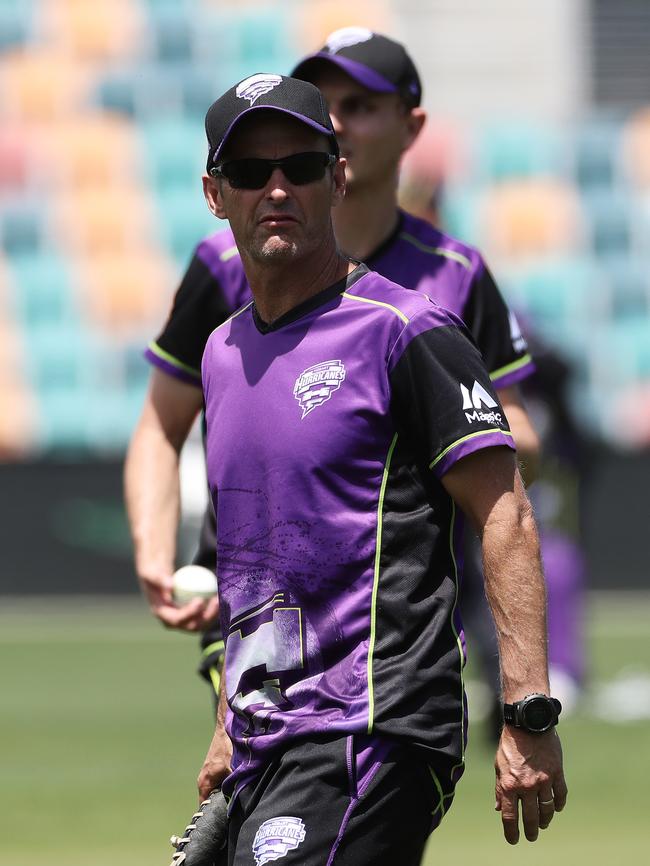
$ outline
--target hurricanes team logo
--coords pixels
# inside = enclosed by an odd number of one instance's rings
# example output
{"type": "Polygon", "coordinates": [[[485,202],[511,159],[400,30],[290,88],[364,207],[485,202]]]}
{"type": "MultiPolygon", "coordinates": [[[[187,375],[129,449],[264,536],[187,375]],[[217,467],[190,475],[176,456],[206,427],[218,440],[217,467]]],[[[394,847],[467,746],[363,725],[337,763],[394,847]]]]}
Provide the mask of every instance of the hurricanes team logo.
{"type": "Polygon", "coordinates": [[[340,360],[330,360],[309,367],[299,375],[295,383],[293,393],[302,410],[302,420],[307,416],[314,408],[329,400],[334,392],[340,387],[346,376],[345,368],[340,360]]]}
{"type": "Polygon", "coordinates": [[[372,31],[361,27],[347,27],[335,31],[328,37],[325,46],[328,51],[334,54],[344,48],[364,42],[369,41],[373,35],[372,31]]]}
{"type": "Polygon", "coordinates": [[[257,866],[261,866],[269,862],[277,860],[287,855],[290,851],[295,850],[305,838],[306,834],[305,826],[301,818],[291,817],[278,817],[266,821],[259,826],[253,842],[252,848],[257,866]]]}
{"type": "Polygon", "coordinates": [[[275,74],[260,73],[252,76],[244,80],[237,85],[236,92],[236,96],[248,100],[251,106],[262,96],[269,92],[282,82],[282,76],[275,74]]]}

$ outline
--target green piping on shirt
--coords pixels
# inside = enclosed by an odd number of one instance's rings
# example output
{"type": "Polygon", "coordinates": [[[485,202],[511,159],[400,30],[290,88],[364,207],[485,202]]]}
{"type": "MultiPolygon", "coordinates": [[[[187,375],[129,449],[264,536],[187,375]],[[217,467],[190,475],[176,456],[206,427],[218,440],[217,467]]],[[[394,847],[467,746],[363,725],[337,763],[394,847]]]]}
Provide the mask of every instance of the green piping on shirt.
{"type": "Polygon", "coordinates": [[[440,247],[433,247],[425,244],[406,232],[401,232],[400,237],[413,245],[421,251],[433,255],[439,255],[448,258],[457,262],[470,271],[472,266],[471,261],[464,255],[456,251],[440,247]]]}
{"type": "Polygon", "coordinates": [[[372,299],[367,298],[350,294],[346,292],[341,292],[342,296],[348,299],[367,303],[386,308],[397,314],[404,324],[409,324],[409,318],[397,308],[390,304],[372,299]]]}
{"type": "Polygon", "coordinates": [[[229,261],[232,258],[238,255],[239,253],[238,247],[235,244],[233,247],[229,248],[222,252],[219,256],[220,261],[225,262],[229,261]]]}
{"type": "Polygon", "coordinates": [[[497,428],[490,428],[490,429],[474,432],[476,433],[469,434],[454,442],[441,452],[429,465],[429,469],[433,469],[441,459],[447,455],[452,450],[464,442],[479,436],[485,435],[497,432],[509,437],[512,438],[512,433],[508,431],[497,428]]]}
{"type": "Polygon", "coordinates": [[[399,436],[396,432],[389,448],[383,474],[377,511],[377,530],[373,585],[371,605],[371,621],[367,668],[368,690],[368,705],[369,709],[368,722],[368,734],[372,733],[374,721],[374,690],[372,676],[372,665],[376,635],[376,612],[379,577],[384,500],[392,456],[399,436]]]}
{"type": "Polygon", "coordinates": [[[528,353],[520,358],[490,373],[490,379],[495,380],[519,369],[527,364],[532,362],[532,357],[528,353]]]}
{"type": "Polygon", "coordinates": [[[179,369],[201,381],[201,375],[199,371],[185,364],[158,346],[155,341],[151,341],[148,347],[151,352],[173,366],[179,369]]]}

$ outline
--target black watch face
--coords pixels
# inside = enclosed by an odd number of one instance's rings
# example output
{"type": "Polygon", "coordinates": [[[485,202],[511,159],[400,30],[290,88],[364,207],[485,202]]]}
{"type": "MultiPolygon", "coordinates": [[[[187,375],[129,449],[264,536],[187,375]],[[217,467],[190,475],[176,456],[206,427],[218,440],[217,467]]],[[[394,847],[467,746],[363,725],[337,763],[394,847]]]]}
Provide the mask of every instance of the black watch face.
{"type": "Polygon", "coordinates": [[[538,698],[533,698],[524,705],[522,712],[524,726],[532,731],[543,732],[553,725],[555,714],[551,704],[546,698],[540,697],[538,698]]]}

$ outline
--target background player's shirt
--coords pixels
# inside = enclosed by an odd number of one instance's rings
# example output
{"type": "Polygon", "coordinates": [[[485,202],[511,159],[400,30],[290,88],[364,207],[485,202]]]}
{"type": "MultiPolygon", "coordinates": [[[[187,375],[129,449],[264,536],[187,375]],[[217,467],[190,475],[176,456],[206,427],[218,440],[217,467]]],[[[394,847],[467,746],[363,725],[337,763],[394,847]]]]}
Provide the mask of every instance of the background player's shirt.
{"type": "MultiPolygon", "coordinates": [[[[407,288],[419,291],[458,315],[466,324],[482,354],[486,366],[497,389],[515,384],[530,375],[534,368],[525,342],[514,316],[508,309],[479,252],[432,227],[428,222],[400,211],[400,222],[395,232],[366,262],[370,269],[407,288]]],[[[172,375],[200,386],[200,364],[206,341],[211,331],[251,297],[232,232],[227,229],[206,238],[198,247],[176,295],[170,315],[162,332],[147,350],[147,359],[172,375]]]]}
{"type": "Polygon", "coordinates": [[[358,734],[401,739],[427,750],[451,782],[461,773],[464,744],[463,648],[457,607],[460,521],[440,479],[458,459],[485,446],[512,446],[512,437],[481,358],[459,319],[416,292],[404,290],[361,265],[348,277],[267,326],[258,319],[251,301],[210,335],[201,367],[206,406],[208,479],[217,519],[217,564],[223,633],[226,643],[225,681],[229,707],[227,726],[235,748],[233,771],[224,788],[230,795],[256,775],[277,749],[307,737],[358,734]]]}

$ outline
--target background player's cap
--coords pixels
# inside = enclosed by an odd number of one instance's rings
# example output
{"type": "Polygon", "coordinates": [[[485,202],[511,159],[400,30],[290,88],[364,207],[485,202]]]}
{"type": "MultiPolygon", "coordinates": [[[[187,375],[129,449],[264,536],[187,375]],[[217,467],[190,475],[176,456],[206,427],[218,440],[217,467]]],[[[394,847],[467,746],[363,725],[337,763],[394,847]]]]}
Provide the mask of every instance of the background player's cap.
{"type": "Polygon", "coordinates": [[[385,36],[360,27],[348,27],[336,31],[329,36],[324,46],[317,52],[304,58],[291,73],[292,77],[310,80],[315,75],[319,63],[328,62],[336,65],[358,82],[372,91],[387,93],[397,93],[411,106],[420,105],[422,93],[421,81],[415,66],[403,45],[385,36]]]}
{"type": "Polygon", "coordinates": [[[289,115],[310,126],[327,137],[330,142],[331,151],[338,156],[339,150],[337,141],[323,96],[314,85],[306,81],[269,73],[258,73],[243,80],[226,92],[211,105],[206,115],[205,126],[209,147],[207,167],[208,173],[218,160],[228,137],[242,118],[255,111],[272,110],[289,115]]]}

